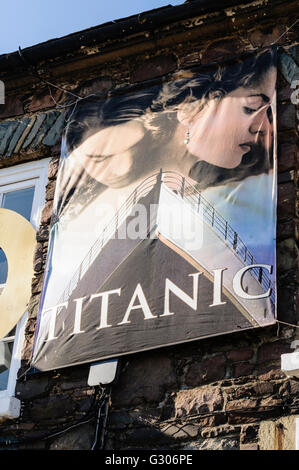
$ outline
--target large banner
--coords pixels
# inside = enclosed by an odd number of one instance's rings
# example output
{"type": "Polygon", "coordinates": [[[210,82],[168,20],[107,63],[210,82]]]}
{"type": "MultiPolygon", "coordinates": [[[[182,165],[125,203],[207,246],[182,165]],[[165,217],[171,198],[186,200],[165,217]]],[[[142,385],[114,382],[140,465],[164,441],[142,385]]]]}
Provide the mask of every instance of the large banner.
{"type": "Polygon", "coordinates": [[[104,99],[96,96],[81,100],[70,110],[64,135],[51,227],[47,261],[39,312],[32,365],[39,370],[47,370],[105,359],[208,337],[269,325],[275,322],[276,153],[275,119],[276,51],[271,48],[231,63],[194,70],[183,70],[159,84],[114,92],[104,99]]]}

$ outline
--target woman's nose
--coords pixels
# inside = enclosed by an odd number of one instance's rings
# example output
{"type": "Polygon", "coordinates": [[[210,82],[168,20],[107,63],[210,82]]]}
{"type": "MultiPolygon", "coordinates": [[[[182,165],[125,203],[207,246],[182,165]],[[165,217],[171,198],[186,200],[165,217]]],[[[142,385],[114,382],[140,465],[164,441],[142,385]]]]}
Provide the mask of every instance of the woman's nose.
{"type": "Polygon", "coordinates": [[[254,135],[257,134],[261,135],[261,136],[265,135],[269,127],[269,122],[267,114],[267,110],[262,110],[258,112],[257,112],[254,117],[249,127],[249,132],[254,135]]]}

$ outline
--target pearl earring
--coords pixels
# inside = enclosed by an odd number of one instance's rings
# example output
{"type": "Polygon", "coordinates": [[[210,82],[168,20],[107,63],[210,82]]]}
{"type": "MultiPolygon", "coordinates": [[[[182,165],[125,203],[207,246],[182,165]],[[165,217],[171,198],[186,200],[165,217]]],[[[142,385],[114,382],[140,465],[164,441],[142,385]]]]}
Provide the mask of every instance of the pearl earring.
{"type": "Polygon", "coordinates": [[[189,143],[190,139],[190,131],[188,127],[184,141],[184,144],[187,145],[189,143]]]}

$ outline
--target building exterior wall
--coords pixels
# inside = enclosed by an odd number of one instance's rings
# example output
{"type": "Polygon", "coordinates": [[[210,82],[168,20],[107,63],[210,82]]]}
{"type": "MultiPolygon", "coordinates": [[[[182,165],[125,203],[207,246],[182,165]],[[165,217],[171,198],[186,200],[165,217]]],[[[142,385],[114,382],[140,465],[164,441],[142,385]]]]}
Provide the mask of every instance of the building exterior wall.
{"type": "MultiPolygon", "coordinates": [[[[207,64],[275,43],[279,46],[278,83],[278,205],[277,209],[278,319],[283,323],[253,331],[225,335],[125,357],[121,362],[118,380],[113,384],[105,440],[105,449],[174,449],[178,450],[225,449],[230,450],[263,448],[259,435],[266,428],[264,423],[299,414],[299,379],[286,377],[280,366],[281,354],[292,352],[291,344],[298,337],[298,328],[287,324],[298,324],[298,225],[298,184],[298,100],[294,99],[294,71],[298,65],[298,23],[292,27],[296,19],[296,1],[260,0],[252,2],[224,2],[219,6],[202,9],[197,1],[183,4],[176,20],[159,24],[140,14],[132,34],[128,29],[118,39],[98,41],[68,53],[57,51],[56,57],[39,61],[34,69],[25,63],[0,73],[0,78],[6,85],[6,105],[0,107],[0,131],[10,129],[15,138],[6,143],[0,159],[0,170],[16,164],[50,157],[46,202],[37,234],[31,297],[29,304],[21,367],[15,395],[22,403],[20,418],[1,421],[0,428],[0,447],[9,440],[11,449],[90,449],[94,439],[97,402],[101,389],[87,386],[89,364],[41,374],[24,374],[29,366],[48,243],[49,227],[60,153],[60,139],[64,118],[58,119],[70,97],[62,89],[83,96],[150,80],[196,64],[207,64]],[[25,119],[35,129],[26,145],[14,133],[14,124],[25,119]],[[50,87],[43,82],[43,78],[59,88],[50,87]]],[[[164,17],[165,9],[161,9],[160,18],[164,17]]]]}

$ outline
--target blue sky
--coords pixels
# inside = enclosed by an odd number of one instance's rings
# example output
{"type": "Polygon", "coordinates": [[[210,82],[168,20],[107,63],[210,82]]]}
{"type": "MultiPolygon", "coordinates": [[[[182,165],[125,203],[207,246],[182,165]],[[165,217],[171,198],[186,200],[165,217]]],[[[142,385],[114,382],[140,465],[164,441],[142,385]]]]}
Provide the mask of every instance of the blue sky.
{"type": "Polygon", "coordinates": [[[167,5],[179,5],[184,3],[184,0],[52,0],[48,1],[42,0],[7,0],[1,1],[0,12],[0,54],[8,53],[18,50],[18,47],[25,48],[51,39],[56,38],[113,20],[133,15],[145,11],[161,7],[167,5]]]}

